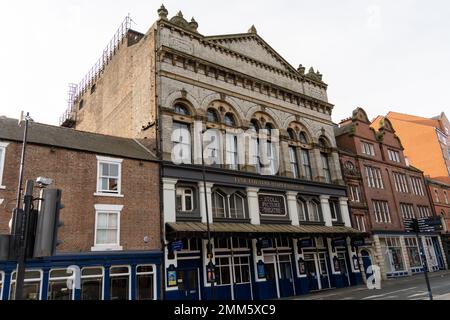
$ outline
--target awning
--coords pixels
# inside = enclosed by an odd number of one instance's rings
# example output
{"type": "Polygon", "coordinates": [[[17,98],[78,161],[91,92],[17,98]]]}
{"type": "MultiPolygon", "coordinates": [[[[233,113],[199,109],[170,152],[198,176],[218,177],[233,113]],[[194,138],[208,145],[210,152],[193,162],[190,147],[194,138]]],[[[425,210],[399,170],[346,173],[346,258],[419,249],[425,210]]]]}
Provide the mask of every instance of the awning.
{"type": "MultiPolygon", "coordinates": [[[[256,225],[244,223],[210,223],[210,230],[214,235],[223,236],[230,236],[234,235],[242,237],[251,238],[256,236],[280,234],[296,236],[356,236],[361,236],[365,234],[358,230],[349,227],[341,226],[306,225],[297,226],[286,224],[266,224],[256,225]]],[[[166,223],[166,231],[168,238],[177,238],[190,235],[195,236],[206,237],[207,233],[207,227],[206,223],[196,222],[178,222],[174,223],[166,223]]]]}

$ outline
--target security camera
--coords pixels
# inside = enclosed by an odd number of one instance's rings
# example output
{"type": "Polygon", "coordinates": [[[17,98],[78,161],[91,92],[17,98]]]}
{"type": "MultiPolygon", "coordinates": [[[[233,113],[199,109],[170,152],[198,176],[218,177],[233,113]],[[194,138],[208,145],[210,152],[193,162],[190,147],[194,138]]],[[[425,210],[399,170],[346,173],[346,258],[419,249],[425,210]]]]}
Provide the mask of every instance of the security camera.
{"type": "Polygon", "coordinates": [[[36,179],[36,183],[37,183],[39,187],[44,188],[47,186],[51,185],[53,183],[53,179],[44,177],[39,177],[36,179]]]}

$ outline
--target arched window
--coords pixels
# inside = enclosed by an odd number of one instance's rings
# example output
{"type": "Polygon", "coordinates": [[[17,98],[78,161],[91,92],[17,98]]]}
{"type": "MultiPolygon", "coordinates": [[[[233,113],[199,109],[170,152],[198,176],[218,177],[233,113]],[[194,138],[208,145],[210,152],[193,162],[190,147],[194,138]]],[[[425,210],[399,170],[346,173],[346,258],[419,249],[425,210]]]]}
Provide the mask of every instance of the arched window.
{"type": "Polygon", "coordinates": [[[435,194],[435,200],[438,204],[440,201],[439,194],[437,189],[434,190],[435,194]]]}
{"type": "Polygon", "coordinates": [[[312,200],[308,202],[308,220],[311,221],[316,222],[320,222],[319,206],[317,202],[313,200],[312,200]]]}
{"type": "Polygon", "coordinates": [[[228,126],[233,126],[233,128],[236,124],[234,115],[230,113],[227,113],[224,118],[224,123],[228,126]]]}
{"type": "Polygon", "coordinates": [[[230,197],[230,218],[236,218],[241,219],[245,218],[245,212],[244,197],[237,192],[230,197]]]}
{"type": "Polygon", "coordinates": [[[174,105],[174,112],[178,114],[187,116],[191,114],[190,113],[188,109],[184,104],[178,103],[174,105]]]}
{"type": "Polygon", "coordinates": [[[226,217],[225,204],[225,197],[222,193],[218,191],[214,191],[212,194],[212,205],[213,217],[220,218],[224,218],[226,217]]]}
{"type": "Polygon", "coordinates": [[[444,200],[446,204],[449,204],[448,194],[447,191],[444,190],[443,194],[444,192],[444,200]]]}
{"type": "Polygon", "coordinates": [[[308,144],[308,140],[306,135],[305,132],[301,131],[303,132],[300,132],[299,137],[300,142],[303,144],[308,144]]]}
{"type": "MultiPolygon", "coordinates": [[[[251,150],[250,161],[250,165],[256,166],[255,167],[257,173],[261,173],[261,170],[259,152],[259,142],[258,137],[255,133],[254,137],[252,134],[251,141],[251,147],[250,145],[251,150]]],[[[260,128],[257,120],[254,119],[250,121],[249,129],[257,133],[259,132],[259,128],[260,128]]]]}
{"type": "Polygon", "coordinates": [[[219,122],[219,118],[216,110],[210,108],[210,109],[207,110],[207,121],[210,122],[216,123],[219,122]]]}
{"type": "Polygon", "coordinates": [[[305,201],[301,199],[299,199],[297,200],[298,206],[298,212],[299,220],[302,221],[307,221],[307,206],[305,201]]]}
{"type": "Polygon", "coordinates": [[[296,137],[294,130],[292,128],[288,128],[287,132],[290,140],[296,140],[295,135],[296,137]]]}

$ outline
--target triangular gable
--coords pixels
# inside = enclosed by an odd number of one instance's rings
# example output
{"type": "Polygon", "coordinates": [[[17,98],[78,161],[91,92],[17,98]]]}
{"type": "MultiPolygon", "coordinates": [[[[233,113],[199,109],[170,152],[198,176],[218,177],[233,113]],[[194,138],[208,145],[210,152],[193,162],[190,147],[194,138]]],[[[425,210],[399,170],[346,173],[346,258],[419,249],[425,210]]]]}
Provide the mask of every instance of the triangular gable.
{"type": "Polygon", "coordinates": [[[283,58],[269,45],[258,35],[255,33],[246,33],[244,34],[222,35],[205,37],[205,40],[211,41],[224,47],[247,56],[253,59],[280,69],[289,72],[297,73],[297,70],[293,67],[283,58]]]}

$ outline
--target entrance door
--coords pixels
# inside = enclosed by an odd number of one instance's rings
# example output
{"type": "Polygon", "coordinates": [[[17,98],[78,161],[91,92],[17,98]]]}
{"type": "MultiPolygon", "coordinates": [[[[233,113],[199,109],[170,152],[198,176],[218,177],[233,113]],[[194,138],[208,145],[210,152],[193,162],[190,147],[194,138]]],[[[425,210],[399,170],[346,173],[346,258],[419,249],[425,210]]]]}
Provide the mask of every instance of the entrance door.
{"type": "Polygon", "coordinates": [[[341,272],[343,279],[343,283],[344,287],[346,287],[350,285],[350,278],[347,261],[345,255],[346,257],[346,253],[344,252],[338,253],[338,258],[341,272]]]}
{"type": "Polygon", "coordinates": [[[369,252],[366,250],[362,250],[361,252],[361,256],[363,263],[364,270],[366,277],[366,279],[369,279],[373,274],[373,272],[369,273],[368,272],[369,267],[372,265],[372,261],[369,252]]]}
{"type": "Polygon", "coordinates": [[[279,298],[280,296],[278,286],[278,280],[275,260],[275,256],[265,256],[264,259],[266,275],[267,294],[270,298],[279,298]]]}
{"type": "Polygon", "coordinates": [[[281,297],[288,297],[294,295],[294,284],[292,268],[291,259],[291,255],[281,255],[278,257],[279,267],[279,291],[281,297]]]}
{"type": "Polygon", "coordinates": [[[193,269],[186,269],[178,270],[177,274],[178,286],[181,293],[181,300],[199,300],[200,298],[199,294],[198,279],[198,269],[197,268],[193,269]]]}
{"type": "Polygon", "coordinates": [[[317,271],[315,258],[315,254],[304,254],[304,258],[306,271],[308,287],[308,290],[311,291],[319,290],[319,280],[318,278],[319,274],[317,271]]]}
{"type": "Polygon", "coordinates": [[[320,279],[321,289],[326,289],[331,288],[330,280],[327,262],[327,258],[326,253],[318,253],[320,273],[320,279]]]}
{"type": "Polygon", "coordinates": [[[431,237],[425,237],[426,242],[425,240],[426,245],[425,250],[429,251],[428,252],[428,256],[430,260],[429,262],[428,260],[429,265],[431,265],[431,270],[429,271],[434,271],[439,270],[437,257],[434,245],[431,237]]]}

